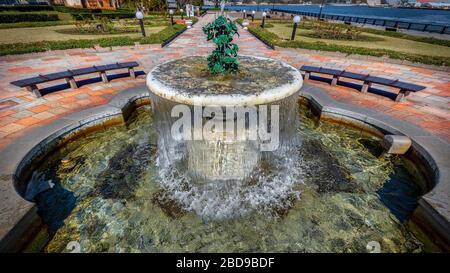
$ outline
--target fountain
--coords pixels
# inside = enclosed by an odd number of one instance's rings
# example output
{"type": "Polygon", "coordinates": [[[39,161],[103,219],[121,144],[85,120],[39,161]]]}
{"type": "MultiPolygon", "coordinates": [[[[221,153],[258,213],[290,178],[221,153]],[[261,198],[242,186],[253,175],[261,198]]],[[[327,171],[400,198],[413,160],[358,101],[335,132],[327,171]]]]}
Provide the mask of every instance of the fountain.
{"type": "MultiPolygon", "coordinates": [[[[18,184],[22,197],[35,203],[43,225],[28,244],[20,248],[33,251],[60,252],[70,251],[74,243],[83,252],[365,252],[376,242],[380,243],[382,252],[404,252],[439,251],[438,247],[410,220],[422,195],[428,190],[428,176],[417,162],[415,151],[409,156],[382,156],[380,133],[372,128],[367,135],[363,126],[352,129],[343,124],[332,123],[317,116],[321,103],[303,92],[298,100],[302,79],[296,69],[280,61],[252,56],[237,56],[237,47],[223,31],[237,32],[234,26],[224,18],[204,28],[209,38],[219,45],[210,57],[192,56],[166,62],[154,68],[147,76],[148,93],[145,86],[123,92],[111,103],[114,113],[93,115],[94,124],[102,124],[103,129],[75,138],[75,131],[67,129],[68,137],[52,133],[57,145],[46,138],[35,152],[47,151],[46,160],[22,162],[21,170],[31,171],[31,177],[18,184]],[[103,124],[110,123],[112,117],[126,123],[104,129],[103,124]]],[[[17,177],[25,177],[25,173],[16,170],[17,177]]],[[[86,124],[85,117],[76,124],[86,124]]]]}
{"type": "Polygon", "coordinates": [[[243,206],[240,196],[244,186],[252,181],[258,185],[247,194],[255,196],[257,190],[265,189],[266,201],[257,201],[258,205],[276,205],[275,198],[287,198],[297,173],[286,169],[287,166],[301,162],[297,154],[299,142],[297,130],[298,124],[297,102],[298,92],[302,85],[302,77],[297,69],[280,61],[266,58],[247,56],[237,57],[237,45],[231,43],[231,35],[238,32],[233,23],[221,15],[216,21],[204,28],[209,40],[215,40],[219,46],[209,57],[193,56],[167,62],[154,68],[147,76],[147,85],[151,94],[152,107],[157,131],[159,135],[157,160],[160,168],[160,179],[173,194],[172,198],[206,217],[221,217],[233,215],[236,209],[242,212],[244,207],[253,207],[248,202],[243,206]],[[270,177],[263,177],[264,169],[274,169],[279,170],[270,177]],[[180,190],[187,185],[198,194],[189,194],[190,198],[186,198],[186,191],[180,190]],[[275,183],[282,184],[277,186],[281,191],[272,189],[270,185],[275,183]],[[221,33],[225,29],[230,29],[229,33],[221,33]],[[233,203],[241,206],[237,209],[233,203]],[[220,205],[221,209],[211,204],[220,205]],[[287,171],[281,174],[283,168],[287,171]],[[229,209],[224,205],[229,204],[229,209]]]}

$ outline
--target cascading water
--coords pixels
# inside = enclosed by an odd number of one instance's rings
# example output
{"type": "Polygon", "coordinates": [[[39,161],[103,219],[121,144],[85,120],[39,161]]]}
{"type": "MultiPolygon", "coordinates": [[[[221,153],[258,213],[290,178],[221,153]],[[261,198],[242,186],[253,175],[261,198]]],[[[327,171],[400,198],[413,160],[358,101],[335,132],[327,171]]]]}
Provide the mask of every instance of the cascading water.
{"type": "Polygon", "coordinates": [[[175,201],[185,209],[194,211],[205,219],[220,219],[243,215],[254,210],[267,214],[290,205],[293,198],[298,198],[299,193],[293,190],[293,186],[300,181],[301,159],[298,153],[299,140],[297,130],[298,126],[297,99],[302,82],[301,77],[297,70],[281,62],[263,58],[241,57],[241,73],[234,77],[216,80],[208,77],[207,71],[202,71],[202,65],[206,61],[201,57],[190,57],[159,65],[148,75],[147,84],[150,90],[155,123],[158,134],[158,152],[157,163],[159,168],[160,182],[166,190],[166,197],[175,201]]]}

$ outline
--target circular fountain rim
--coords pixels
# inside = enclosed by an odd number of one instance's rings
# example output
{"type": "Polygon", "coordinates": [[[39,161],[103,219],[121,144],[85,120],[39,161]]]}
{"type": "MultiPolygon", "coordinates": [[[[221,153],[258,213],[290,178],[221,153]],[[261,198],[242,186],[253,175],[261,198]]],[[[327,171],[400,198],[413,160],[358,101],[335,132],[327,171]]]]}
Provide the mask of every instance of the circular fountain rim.
{"type": "MultiPolygon", "coordinates": [[[[293,80],[291,83],[284,83],[274,88],[268,89],[258,93],[259,94],[186,94],[186,93],[171,87],[154,77],[153,72],[163,65],[175,61],[173,60],[167,61],[154,67],[148,74],[146,81],[147,86],[151,92],[160,97],[182,104],[208,106],[235,106],[258,105],[265,104],[283,99],[292,95],[300,90],[303,85],[303,79],[301,74],[298,69],[284,62],[274,59],[256,56],[244,55],[239,55],[239,56],[258,59],[264,61],[274,61],[279,63],[283,66],[290,69],[293,80]]],[[[198,55],[179,58],[178,60],[195,57],[206,57],[199,55],[198,55]]]]}

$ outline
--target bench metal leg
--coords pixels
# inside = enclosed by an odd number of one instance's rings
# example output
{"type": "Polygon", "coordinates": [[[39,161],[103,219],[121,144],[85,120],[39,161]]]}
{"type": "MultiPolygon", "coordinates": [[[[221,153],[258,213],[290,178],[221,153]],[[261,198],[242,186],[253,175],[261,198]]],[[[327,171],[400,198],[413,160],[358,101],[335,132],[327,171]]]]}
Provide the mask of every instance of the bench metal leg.
{"type": "Polygon", "coordinates": [[[134,68],[130,68],[128,69],[130,77],[135,78],[136,78],[136,77],[135,73],[134,68]]]}
{"type": "Polygon", "coordinates": [[[339,79],[339,77],[337,76],[333,76],[333,78],[331,84],[333,86],[337,85],[337,83],[339,79]]]}
{"type": "Polygon", "coordinates": [[[101,71],[100,74],[101,78],[104,83],[108,83],[109,81],[108,79],[105,71],[101,71]]]}
{"type": "Polygon", "coordinates": [[[305,77],[304,78],[305,80],[309,80],[310,76],[310,72],[305,72],[305,77]]]}
{"type": "Polygon", "coordinates": [[[368,82],[364,82],[363,87],[362,85],[361,92],[363,93],[367,93],[368,89],[370,88],[372,83],[368,82]]]}
{"type": "Polygon", "coordinates": [[[68,78],[66,78],[67,83],[69,84],[72,89],[77,89],[78,87],[78,86],[74,78],[72,77],[68,78]]]}
{"type": "Polygon", "coordinates": [[[31,92],[32,93],[37,97],[41,97],[42,95],[36,85],[32,85],[30,86],[26,86],[27,91],[31,92]]]}
{"type": "Polygon", "coordinates": [[[410,91],[404,90],[400,90],[400,91],[396,97],[395,100],[397,102],[402,102],[406,100],[406,98],[404,98],[410,94],[410,91]]]}

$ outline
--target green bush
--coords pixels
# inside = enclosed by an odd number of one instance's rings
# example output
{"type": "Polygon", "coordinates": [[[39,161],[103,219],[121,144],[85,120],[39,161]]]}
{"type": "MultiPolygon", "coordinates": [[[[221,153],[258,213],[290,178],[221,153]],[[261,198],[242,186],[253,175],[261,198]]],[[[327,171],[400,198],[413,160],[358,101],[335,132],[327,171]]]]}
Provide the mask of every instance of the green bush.
{"type": "Polygon", "coordinates": [[[12,23],[8,23],[0,24],[0,29],[4,29],[21,28],[42,27],[55,26],[62,25],[66,25],[73,24],[73,21],[46,21],[42,22],[24,22],[12,23]]]}
{"type": "Polygon", "coordinates": [[[329,44],[322,42],[315,42],[315,43],[300,41],[283,41],[277,44],[282,47],[301,48],[314,50],[329,51],[340,52],[348,54],[368,55],[369,56],[382,57],[386,56],[392,59],[397,59],[410,61],[412,62],[428,64],[442,66],[440,65],[450,66],[450,58],[446,57],[435,56],[431,56],[416,54],[412,54],[383,49],[379,49],[365,48],[349,46],[329,44]]]}
{"type": "Polygon", "coordinates": [[[122,46],[127,46],[132,45],[136,42],[143,44],[157,44],[165,41],[177,33],[183,30],[186,26],[182,25],[176,25],[172,26],[169,26],[157,33],[152,34],[146,37],[134,38],[126,36],[102,38],[100,39],[75,39],[60,41],[48,41],[28,43],[0,44],[0,56],[5,55],[21,54],[35,52],[41,52],[49,50],[60,50],[78,48],[91,48],[98,44],[103,47],[122,46]]]}
{"type": "MultiPolygon", "coordinates": [[[[360,31],[373,34],[384,36],[397,38],[409,40],[426,43],[440,45],[450,47],[450,40],[444,40],[431,37],[425,37],[415,36],[399,32],[388,31],[377,29],[352,26],[352,28],[358,29],[360,31]]],[[[306,19],[300,23],[299,28],[302,29],[313,29],[318,20],[306,19]]],[[[349,25],[337,23],[333,23],[325,21],[321,22],[330,26],[338,27],[344,29],[348,29],[349,25]]],[[[289,24],[292,25],[292,23],[289,24]]]]}
{"type": "Polygon", "coordinates": [[[267,31],[262,28],[258,27],[248,27],[248,31],[259,38],[259,39],[263,41],[267,44],[272,46],[273,47],[275,46],[277,39],[278,41],[278,36],[275,34],[271,32],[267,31]]]}
{"type": "Polygon", "coordinates": [[[53,10],[64,13],[102,13],[102,10],[100,9],[93,9],[81,8],[77,8],[62,6],[55,6],[54,5],[53,10]]]}
{"type": "Polygon", "coordinates": [[[29,13],[21,12],[19,13],[0,13],[0,24],[7,23],[28,22],[49,21],[57,21],[59,20],[58,15],[54,14],[29,13]]]}
{"type": "Polygon", "coordinates": [[[362,28],[364,32],[391,37],[409,40],[426,43],[450,47],[450,40],[443,40],[431,37],[422,37],[410,35],[403,33],[376,29],[366,28],[362,28]]]}
{"type": "Polygon", "coordinates": [[[104,18],[117,19],[130,18],[134,18],[135,14],[134,13],[126,12],[120,12],[122,13],[116,12],[112,12],[108,13],[71,13],[71,15],[73,19],[78,21],[88,19],[95,20],[93,19],[104,18]]]}
{"type": "Polygon", "coordinates": [[[42,11],[53,11],[54,9],[54,7],[53,6],[45,5],[16,5],[14,6],[0,6],[0,12],[6,12],[10,11],[19,12],[23,12],[42,11]]]}

